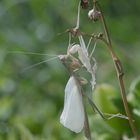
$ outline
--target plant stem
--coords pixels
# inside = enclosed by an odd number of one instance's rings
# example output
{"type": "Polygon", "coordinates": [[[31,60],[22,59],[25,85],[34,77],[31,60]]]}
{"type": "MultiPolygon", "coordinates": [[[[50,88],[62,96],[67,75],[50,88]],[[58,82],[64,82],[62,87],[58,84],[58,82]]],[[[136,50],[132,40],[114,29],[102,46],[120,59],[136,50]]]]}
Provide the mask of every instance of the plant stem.
{"type": "Polygon", "coordinates": [[[137,140],[140,140],[140,136],[139,135],[136,127],[132,118],[132,116],[130,112],[130,109],[129,109],[127,100],[126,95],[124,84],[123,75],[124,75],[122,66],[121,62],[114,51],[112,45],[110,36],[108,30],[105,20],[102,10],[98,2],[97,4],[98,8],[101,13],[101,21],[103,25],[104,30],[106,35],[107,41],[107,43],[106,43],[110,52],[114,63],[118,78],[120,87],[122,100],[124,105],[125,111],[129,119],[129,123],[132,131],[134,135],[137,140]]]}

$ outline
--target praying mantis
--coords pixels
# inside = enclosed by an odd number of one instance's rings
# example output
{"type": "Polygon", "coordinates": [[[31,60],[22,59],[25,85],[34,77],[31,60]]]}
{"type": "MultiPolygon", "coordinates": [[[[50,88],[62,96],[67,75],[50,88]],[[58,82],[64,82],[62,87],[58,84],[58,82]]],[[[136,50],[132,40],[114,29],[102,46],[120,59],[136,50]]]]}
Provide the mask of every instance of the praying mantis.
{"type": "Polygon", "coordinates": [[[77,44],[72,46],[73,45],[69,45],[68,50],[66,55],[60,55],[59,58],[64,65],[67,69],[71,76],[66,86],[65,91],[65,95],[64,108],[60,118],[60,121],[64,126],[77,133],[81,131],[84,127],[86,134],[85,132],[86,137],[90,140],[91,139],[91,135],[89,129],[89,125],[85,107],[83,98],[84,94],[82,88],[82,84],[86,84],[88,82],[82,77],[81,77],[74,72],[83,66],[87,69],[87,70],[90,74],[91,72],[92,78],[91,84],[93,89],[96,82],[95,81],[95,76],[94,74],[95,70],[95,66],[92,67],[88,56],[88,52],[87,50],[83,39],[82,36],[79,36],[80,45],[77,44]],[[78,51],[79,59],[79,60],[76,58],[71,54],[73,54],[77,53],[78,51]],[[80,60],[81,61],[82,65],[80,63],[79,61],[80,60]],[[70,58],[70,62],[69,60],[70,58]]]}
{"type": "Polygon", "coordinates": [[[87,99],[92,108],[95,112],[99,113],[102,118],[106,120],[110,119],[114,117],[118,117],[127,119],[127,117],[123,115],[119,114],[111,115],[111,117],[106,117],[98,108],[87,94],[85,94],[82,86],[88,83],[88,81],[76,72],[81,68],[85,68],[90,75],[91,75],[91,79],[90,83],[92,90],[94,90],[96,82],[95,76],[96,66],[97,68],[95,58],[92,57],[93,51],[89,56],[88,50],[85,44],[83,37],[81,35],[77,38],[79,38],[80,45],[78,44],[69,44],[68,46],[68,50],[66,55],[59,55],[59,58],[69,73],[70,77],[65,88],[65,92],[64,107],[60,118],[60,122],[67,128],[77,133],[79,133],[84,127],[85,133],[85,135],[88,140],[91,140],[91,134],[88,119],[86,110],[85,105],[85,99],[87,99]],[[76,54],[74,53],[78,53],[78,58],[72,55],[76,54]],[[94,59],[94,63],[91,63],[91,59],[93,61],[94,59]]]}

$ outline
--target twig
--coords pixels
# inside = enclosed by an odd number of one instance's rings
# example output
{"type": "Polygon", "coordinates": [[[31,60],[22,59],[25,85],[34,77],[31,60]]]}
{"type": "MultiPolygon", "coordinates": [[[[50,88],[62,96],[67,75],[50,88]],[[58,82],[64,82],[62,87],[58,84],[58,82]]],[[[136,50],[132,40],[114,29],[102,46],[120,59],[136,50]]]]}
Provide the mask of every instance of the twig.
{"type": "Polygon", "coordinates": [[[114,51],[112,45],[110,36],[108,30],[105,20],[102,10],[99,3],[96,3],[96,4],[98,8],[101,13],[101,21],[103,25],[107,40],[107,41],[104,40],[102,41],[106,42],[108,48],[110,52],[114,63],[118,78],[120,87],[122,100],[124,105],[125,111],[129,119],[128,118],[130,126],[134,135],[137,140],[140,140],[140,137],[138,133],[137,129],[132,118],[132,116],[130,112],[130,109],[129,109],[127,100],[126,95],[125,89],[124,85],[123,76],[124,75],[122,66],[121,62],[114,51]]]}

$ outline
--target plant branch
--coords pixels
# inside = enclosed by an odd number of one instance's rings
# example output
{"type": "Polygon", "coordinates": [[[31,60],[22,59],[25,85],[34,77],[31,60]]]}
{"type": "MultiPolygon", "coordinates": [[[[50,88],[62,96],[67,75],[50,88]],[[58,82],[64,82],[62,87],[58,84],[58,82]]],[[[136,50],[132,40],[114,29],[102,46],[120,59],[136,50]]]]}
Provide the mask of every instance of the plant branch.
{"type": "Polygon", "coordinates": [[[139,135],[136,127],[132,118],[132,116],[130,112],[130,109],[129,109],[127,100],[126,95],[125,89],[124,85],[123,76],[124,75],[122,66],[121,62],[114,51],[112,45],[110,36],[108,30],[105,20],[102,10],[99,3],[96,3],[96,4],[98,8],[101,13],[101,21],[103,25],[103,26],[106,36],[107,41],[106,41],[103,39],[101,40],[105,42],[110,52],[114,63],[118,78],[120,87],[122,100],[124,105],[125,111],[129,119],[129,123],[132,131],[134,135],[137,140],[140,140],[140,136],[139,135]]]}

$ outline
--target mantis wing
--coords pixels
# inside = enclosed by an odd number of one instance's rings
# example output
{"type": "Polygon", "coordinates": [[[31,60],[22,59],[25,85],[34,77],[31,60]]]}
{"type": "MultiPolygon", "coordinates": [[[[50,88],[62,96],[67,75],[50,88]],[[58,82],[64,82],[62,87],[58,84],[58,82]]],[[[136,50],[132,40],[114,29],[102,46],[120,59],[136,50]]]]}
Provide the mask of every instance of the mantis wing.
{"type": "Polygon", "coordinates": [[[84,108],[83,103],[82,96],[80,92],[78,85],[77,87],[76,78],[75,80],[74,76],[71,76],[66,86],[65,91],[65,95],[64,108],[60,118],[60,121],[64,126],[65,127],[77,133],[78,133],[83,129],[84,125],[85,118],[84,113],[84,108]]]}

